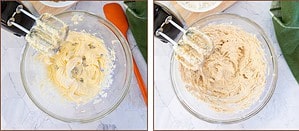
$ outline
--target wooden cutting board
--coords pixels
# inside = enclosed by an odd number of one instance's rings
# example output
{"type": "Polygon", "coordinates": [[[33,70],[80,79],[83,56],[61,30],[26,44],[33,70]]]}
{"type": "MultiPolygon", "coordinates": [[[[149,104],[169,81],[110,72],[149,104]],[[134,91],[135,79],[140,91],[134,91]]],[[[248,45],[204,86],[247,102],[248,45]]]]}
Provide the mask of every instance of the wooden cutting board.
{"type": "Polygon", "coordinates": [[[66,10],[72,6],[74,4],[64,7],[58,7],[60,8],[56,7],[50,7],[41,3],[42,2],[36,1],[30,1],[30,2],[39,14],[45,13],[49,13],[54,14],[52,15],[58,14],[66,10]]]}
{"type": "Polygon", "coordinates": [[[206,16],[220,12],[226,9],[235,3],[237,1],[224,1],[217,7],[216,8],[206,12],[192,12],[188,10],[187,10],[180,6],[177,2],[173,1],[171,2],[174,7],[176,10],[185,21],[187,25],[188,26],[189,26],[193,23],[197,21],[197,20],[206,16]]]}

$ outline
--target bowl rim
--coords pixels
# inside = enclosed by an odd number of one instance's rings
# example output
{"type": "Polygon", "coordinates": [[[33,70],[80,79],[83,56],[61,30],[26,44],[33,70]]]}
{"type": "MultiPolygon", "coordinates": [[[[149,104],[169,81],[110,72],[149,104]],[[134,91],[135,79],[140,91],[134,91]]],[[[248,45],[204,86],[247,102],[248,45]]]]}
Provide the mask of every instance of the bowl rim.
{"type": "Polygon", "coordinates": [[[33,94],[31,93],[27,83],[24,71],[25,66],[24,63],[26,59],[25,55],[27,50],[30,48],[30,45],[27,43],[21,54],[22,54],[20,67],[21,73],[21,78],[23,85],[24,88],[27,94],[33,103],[41,110],[45,113],[54,118],[62,121],[71,123],[72,122],[88,123],[102,118],[106,116],[116,109],[128,94],[133,73],[133,68],[132,64],[133,64],[132,54],[128,43],[124,37],[118,29],[109,21],[105,19],[100,16],[90,12],[78,10],[72,10],[68,11],[65,11],[61,13],[54,15],[57,16],[69,13],[83,13],[95,17],[101,22],[108,28],[113,32],[120,42],[120,43],[125,54],[126,55],[127,55],[126,59],[127,63],[126,63],[128,71],[127,76],[125,79],[124,89],[124,93],[122,95],[116,103],[112,105],[110,109],[104,110],[107,112],[102,113],[102,115],[97,114],[93,117],[81,119],[68,118],[61,116],[57,115],[54,113],[49,111],[38,103],[33,96],[33,94]]]}
{"type": "Polygon", "coordinates": [[[210,118],[206,116],[199,114],[197,111],[193,110],[179,94],[176,88],[178,88],[175,83],[174,80],[174,76],[173,65],[175,60],[174,56],[174,52],[173,51],[171,55],[170,70],[171,84],[176,96],[185,109],[190,113],[196,117],[207,122],[217,124],[231,124],[240,122],[248,119],[259,113],[266,105],[270,100],[275,91],[277,80],[277,76],[278,70],[277,63],[276,54],[271,41],[262,28],[256,23],[248,18],[240,16],[240,15],[228,13],[219,13],[217,14],[213,14],[202,18],[191,24],[190,28],[191,27],[200,22],[214,17],[220,17],[218,16],[225,17],[231,17],[245,21],[249,24],[250,24],[256,27],[257,31],[261,34],[263,38],[266,42],[266,44],[269,49],[271,55],[271,59],[273,63],[273,74],[272,80],[269,91],[265,96],[265,99],[261,105],[257,108],[247,114],[243,117],[241,117],[233,119],[222,120],[210,118]]]}

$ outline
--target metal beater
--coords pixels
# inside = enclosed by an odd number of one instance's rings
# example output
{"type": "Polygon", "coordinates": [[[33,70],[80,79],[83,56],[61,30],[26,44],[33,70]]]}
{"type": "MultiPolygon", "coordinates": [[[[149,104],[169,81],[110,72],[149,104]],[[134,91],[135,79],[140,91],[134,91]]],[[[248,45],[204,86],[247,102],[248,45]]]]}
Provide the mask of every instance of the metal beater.
{"type": "Polygon", "coordinates": [[[61,42],[65,40],[68,34],[69,29],[67,25],[62,21],[56,17],[50,14],[46,13],[43,14],[37,18],[35,16],[23,9],[23,5],[18,5],[15,11],[12,15],[8,20],[7,22],[7,26],[13,26],[21,30],[26,33],[25,39],[32,47],[39,51],[48,55],[52,55],[56,53],[59,49],[60,45],[61,42]],[[15,15],[19,14],[22,13],[34,20],[36,24],[29,30],[25,28],[21,25],[17,23],[16,22],[15,15]]]}
{"type": "Polygon", "coordinates": [[[193,70],[197,70],[204,61],[205,57],[211,54],[211,51],[212,53],[214,47],[213,43],[209,37],[204,33],[200,31],[200,30],[193,27],[186,30],[177,24],[172,20],[172,16],[168,16],[162,24],[159,29],[156,30],[156,36],[162,35],[161,36],[163,37],[171,43],[176,54],[177,60],[186,67],[193,70]],[[163,32],[163,26],[170,23],[171,24],[183,33],[183,37],[182,38],[178,43],[173,40],[165,34],[163,32]]]}

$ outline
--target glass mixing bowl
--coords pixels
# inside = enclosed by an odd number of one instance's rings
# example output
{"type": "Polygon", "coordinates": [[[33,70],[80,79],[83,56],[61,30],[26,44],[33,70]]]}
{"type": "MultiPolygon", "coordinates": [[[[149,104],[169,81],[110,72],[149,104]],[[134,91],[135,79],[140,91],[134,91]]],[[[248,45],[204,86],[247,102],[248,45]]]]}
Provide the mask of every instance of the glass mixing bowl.
{"type": "Polygon", "coordinates": [[[253,103],[249,108],[238,112],[232,113],[223,113],[217,112],[211,109],[209,105],[195,98],[192,94],[188,92],[180,76],[179,68],[179,63],[174,57],[174,53],[172,54],[170,72],[171,77],[172,85],[177,97],[181,103],[190,113],[199,118],[208,122],[215,123],[233,123],[242,121],[248,119],[256,114],[267,104],[271,97],[274,91],[276,86],[277,76],[277,63],[276,58],[272,44],[269,39],[259,25],[252,21],[246,18],[237,15],[229,14],[215,14],[201,19],[194,23],[191,27],[197,27],[201,28],[208,25],[213,24],[229,23],[236,26],[240,27],[247,32],[255,35],[261,43],[262,48],[264,51],[267,65],[266,78],[266,82],[264,90],[257,101],[257,102],[253,103]]]}
{"type": "Polygon", "coordinates": [[[90,101],[85,104],[78,105],[78,104],[71,102],[62,97],[49,80],[44,64],[37,59],[38,52],[27,44],[23,53],[21,64],[21,75],[23,84],[27,93],[36,106],[43,111],[53,117],[66,122],[89,122],[103,117],[116,109],[118,105],[122,102],[128,91],[132,74],[132,59],[130,49],[125,39],[121,34],[120,31],[109,22],[98,16],[87,12],[79,11],[70,11],[55,15],[60,19],[69,25],[70,30],[80,31],[84,30],[88,33],[92,34],[104,40],[106,47],[115,51],[115,68],[112,75],[113,81],[109,88],[103,89],[102,93],[98,95],[90,101]]]}

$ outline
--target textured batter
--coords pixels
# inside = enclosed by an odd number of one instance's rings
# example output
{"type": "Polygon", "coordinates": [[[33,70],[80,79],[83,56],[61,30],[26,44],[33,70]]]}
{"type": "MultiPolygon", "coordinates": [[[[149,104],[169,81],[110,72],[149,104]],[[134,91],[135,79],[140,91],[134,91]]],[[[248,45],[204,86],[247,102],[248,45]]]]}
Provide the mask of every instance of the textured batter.
{"type": "Polygon", "coordinates": [[[77,103],[87,102],[96,96],[101,90],[101,85],[103,85],[106,80],[108,75],[112,72],[113,68],[113,62],[115,58],[114,54],[109,51],[105,46],[103,40],[100,39],[90,34],[81,32],[76,32],[70,31],[68,36],[66,40],[62,43],[58,53],[50,57],[46,55],[39,56],[47,65],[48,75],[51,80],[55,85],[60,93],[66,98],[77,103]]]}
{"type": "Polygon", "coordinates": [[[214,45],[214,51],[206,58],[204,63],[198,67],[199,70],[194,71],[180,64],[179,68],[182,80],[185,82],[187,90],[198,99],[207,103],[215,110],[219,112],[236,112],[250,107],[259,97],[263,91],[265,84],[266,74],[266,68],[267,66],[264,57],[264,53],[259,40],[253,35],[235,26],[227,24],[220,24],[218,25],[209,25],[200,29],[210,37],[214,45]]]}

